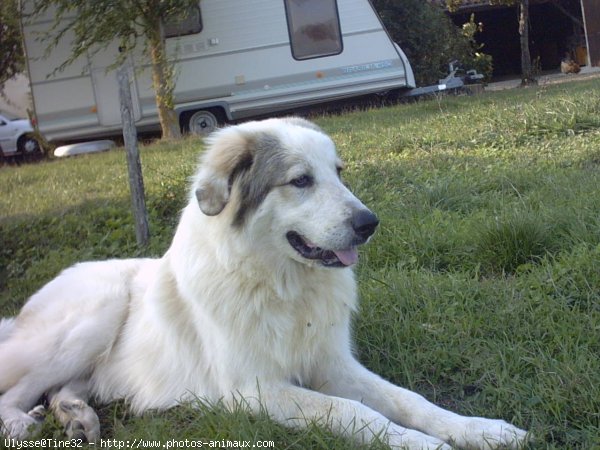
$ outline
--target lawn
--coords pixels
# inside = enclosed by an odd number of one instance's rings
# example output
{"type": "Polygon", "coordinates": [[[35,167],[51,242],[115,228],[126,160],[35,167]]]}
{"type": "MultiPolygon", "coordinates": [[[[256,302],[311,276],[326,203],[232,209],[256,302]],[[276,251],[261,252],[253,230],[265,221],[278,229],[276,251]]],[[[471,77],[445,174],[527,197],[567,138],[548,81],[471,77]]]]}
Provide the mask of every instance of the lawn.
{"type": "MultiPolygon", "coordinates": [[[[357,269],[362,308],[354,323],[357,356],[367,366],[393,382],[418,391],[436,403],[464,414],[501,418],[533,431],[537,439],[530,449],[600,449],[600,79],[554,86],[514,90],[467,97],[448,97],[422,102],[313,118],[333,138],[347,164],[344,177],[356,194],[381,217],[381,227],[369,245],[363,248],[357,269]]],[[[187,179],[193,172],[202,143],[190,138],[181,143],[148,145],[141,149],[153,239],[148,249],[138,250],[130,214],[125,158],[122,151],[0,169],[0,315],[13,315],[33,292],[74,261],[136,255],[159,255],[167,248],[186,194],[187,179]]],[[[139,418],[129,415],[123,403],[100,407],[104,438],[124,441],[139,438],[150,440],[189,439],[274,440],[276,449],[343,449],[356,447],[315,426],[303,431],[289,431],[262,417],[252,418],[240,411],[228,413],[217,406],[179,407],[165,413],[151,413],[139,418]]],[[[45,437],[61,437],[60,431],[50,419],[42,430],[45,437]]]]}

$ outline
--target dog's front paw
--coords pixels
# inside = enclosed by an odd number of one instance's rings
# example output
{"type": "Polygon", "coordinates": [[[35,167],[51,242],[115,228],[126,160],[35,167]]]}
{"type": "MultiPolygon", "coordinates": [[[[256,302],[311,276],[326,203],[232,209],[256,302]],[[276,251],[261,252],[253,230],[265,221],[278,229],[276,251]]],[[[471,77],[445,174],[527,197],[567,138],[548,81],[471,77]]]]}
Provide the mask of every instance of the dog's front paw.
{"type": "Polygon", "coordinates": [[[502,420],[497,420],[474,417],[465,418],[466,422],[462,431],[457,436],[453,436],[453,441],[460,447],[486,450],[504,448],[516,450],[521,448],[527,443],[530,438],[528,433],[502,420]]]}
{"type": "Polygon", "coordinates": [[[2,418],[0,422],[0,436],[10,439],[14,439],[18,441],[24,440],[36,435],[40,431],[43,420],[43,416],[23,413],[19,411],[2,418]]]}

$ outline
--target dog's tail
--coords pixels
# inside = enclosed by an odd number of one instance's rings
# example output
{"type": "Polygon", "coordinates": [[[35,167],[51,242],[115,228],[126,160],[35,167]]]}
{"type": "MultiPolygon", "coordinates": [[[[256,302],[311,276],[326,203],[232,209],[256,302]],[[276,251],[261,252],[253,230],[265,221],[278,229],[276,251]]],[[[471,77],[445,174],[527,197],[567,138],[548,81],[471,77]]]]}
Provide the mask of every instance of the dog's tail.
{"type": "Polygon", "coordinates": [[[14,318],[2,318],[4,319],[0,319],[0,342],[7,339],[11,333],[14,327],[14,318]]]}

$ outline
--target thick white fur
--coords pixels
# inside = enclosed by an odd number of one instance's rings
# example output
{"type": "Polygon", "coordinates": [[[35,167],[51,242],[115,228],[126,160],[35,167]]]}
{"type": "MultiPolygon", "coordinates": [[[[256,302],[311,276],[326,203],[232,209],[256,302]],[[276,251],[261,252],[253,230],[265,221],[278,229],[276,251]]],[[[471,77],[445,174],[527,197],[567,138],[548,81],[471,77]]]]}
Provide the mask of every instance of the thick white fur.
{"type": "Polygon", "coordinates": [[[332,141],[311,123],[293,119],[256,122],[221,130],[211,138],[169,251],[161,259],[140,259],[82,263],[66,270],[32,297],[16,318],[0,322],[0,417],[4,435],[24,439],[40,419],[29,411],[44,393],[50,395],[50,406],[72,437],[79,430],[89,441],[99,438],[97,417],[85,402],[90,395],[102,403],[125,398],[137,414],[152,408],[164,409],[195,398],[237,404],[241,398],[255,412],[264,407],[275,421],[299,428],[316,419],[336,432],[366,443],[381,435],[393,448],[428,449],[457,447],[488,448],[504,445],[515,449],[525,441],[526,433],[500,420],[465,417],[440,409],[416,394],[387,382],[360,365],[351,352],[350,320],[357,307],[355,279],[351,268],[325,268],[302,257],[284,238],[291,228],[322,248],[341,248],[348,239],[347,219],[352,210],[364,207],[339,180],[335,167],[340,165],[332,141]],[[231,225],[242,201],[235,183],[229,187],[231,169],[246,145],[260,135],[274,135],[287,159],[283,178],[291,180],[309,171],[315,184],[306,190],[283,183],[273,187],[255,210],[251,211],[240,226],[231,225]]]}

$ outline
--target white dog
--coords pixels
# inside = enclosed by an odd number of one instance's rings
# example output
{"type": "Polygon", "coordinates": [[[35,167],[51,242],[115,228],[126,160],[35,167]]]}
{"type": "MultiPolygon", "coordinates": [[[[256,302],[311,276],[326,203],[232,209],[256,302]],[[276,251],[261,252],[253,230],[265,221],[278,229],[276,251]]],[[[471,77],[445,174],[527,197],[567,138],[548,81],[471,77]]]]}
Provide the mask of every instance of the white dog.
{"type": "Polygon", "coordinates": [[[527,433],[503,421],[461,416],[433,405],[419,395],[389,383],[360,365],[351,353],[350,320],[357,307],[355,279],[351,267],[357,260],[357,246],[369,240],[379,221],[340,181],[342,165],[331,139],[312,123],[298,118],[252,122],[220,130],[211,136],[192,186],[189,203],[184,210],[170,249],[161,259],[114,260],[79,264],[65,271],[35,294],[17,317],[0,322],[0,415],[3,435],[23,440],[39,425],[42,407],[34,407],[45,393],[58,420],[65,426],[67,435],[93,441],[99,438],[99,419],[86,402],[91,396],[103,403],[126,398],[134,412],[168,408],[196,397],[232,405],[242,402],[254,411],[266,410],[273,419],[288,426],[301,427],[316,420],[336,433],[367,443],[381,436],[394,448],[425,449],[449,449],[451,445],[469,448],[520,447],[527,433]]]}

